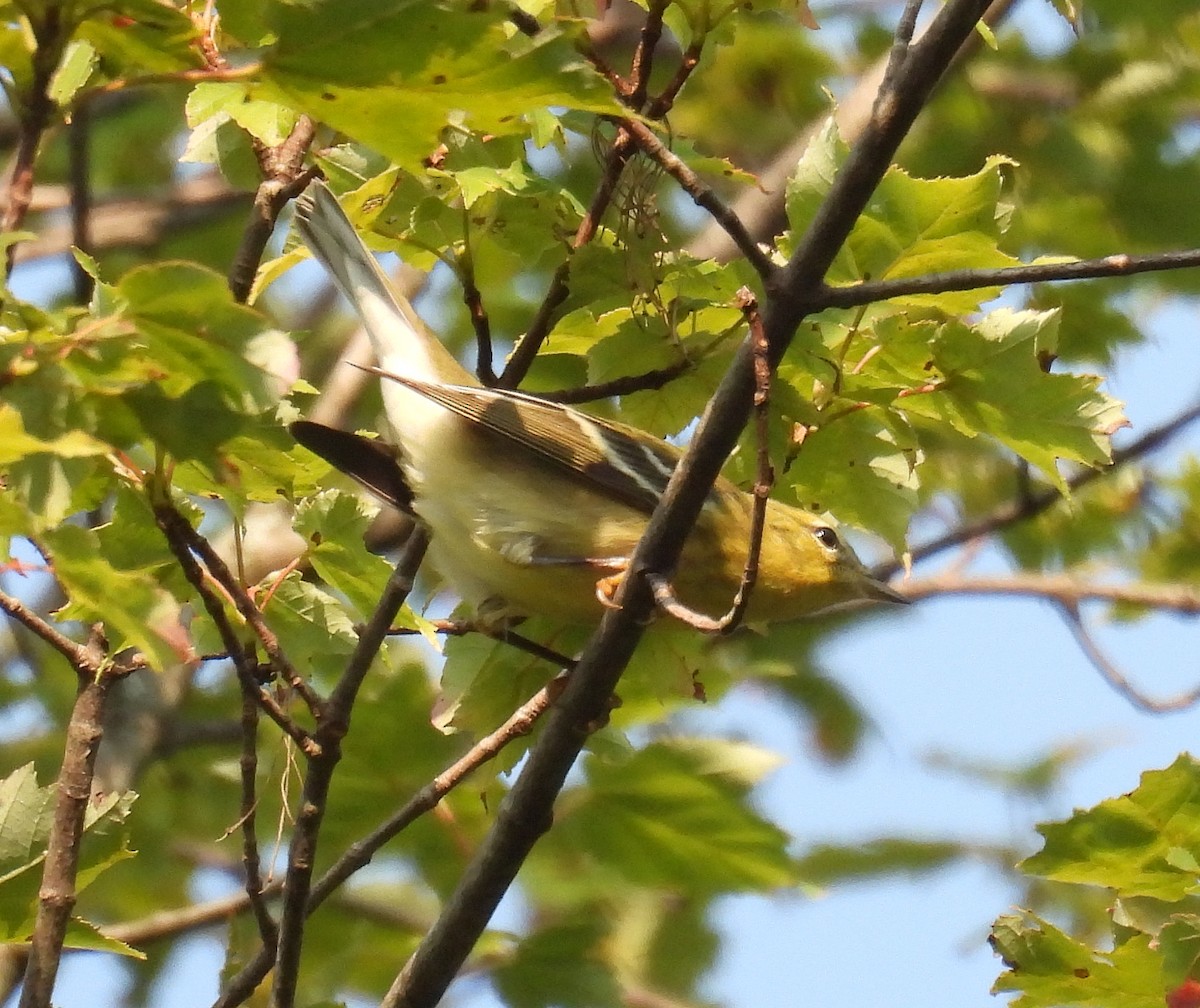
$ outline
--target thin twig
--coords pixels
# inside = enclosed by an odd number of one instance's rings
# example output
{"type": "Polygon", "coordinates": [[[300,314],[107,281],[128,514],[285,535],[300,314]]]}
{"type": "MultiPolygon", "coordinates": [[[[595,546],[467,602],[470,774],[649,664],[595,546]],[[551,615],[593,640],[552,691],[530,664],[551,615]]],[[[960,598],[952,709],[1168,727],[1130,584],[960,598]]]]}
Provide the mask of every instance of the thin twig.
{"type": "Polygon", "coordinates": [[[277,939],[276,925],[264,898],[264,888],[261,872],[261,863],[256,830],[258,757],[257,750],[258,707],[253,697],[243,693],[241,725],[242,733],[242,745],[240,763],[241,789],[241,808],[240,823],[242,835],[242,858],[245,890],[258,927],[260,938],[264,945],[273,948],[277,939]]]}
{"type": "Polygon", "coordinates": [[[222,602],[207,583],[202,568],[191,552],[190,542],[197,537],[187,520],[167,501],[157,501],[151,503],[157,524],[188,581],[196,592],[217,629],[226,650],[231,658],[243,692],[251,696],[263,711],[310,756],[320,751],[314,739],[294,722],[257,678],[257,666],[252,654],[246,649],[231,624],[222,602]]]}
{"type": "Polygon", "coordinates": [[[132,89],[160,84],[252,81],[261,77],[262,67],[258,62],[251,62],[235,68],[217,69],[206,68],[147,74],[124,78],[116,78],[90,87],[80,92],[76,101],[89,101],[99,96],[132,89]]]}
{"type": "Polygon", "coordinates": [[[903,67],[909,53],[918,15],[922,4],[922,0],[908,0],[898,21],[879,90],[879,96],[893,93],[893,82],[903,67]]]}
{"type": "Polygon", "coordinates": [[[528,329],[518,342],[497,384],[501,388],[515,388],[520,384],[553,326],[555,313],[568,296],[572,253],[592,240],[598,229],[600,221],[611,200],[622,171],[635,149],[631,136],[627,131],[619,130],[608,151],[599,181],[588,210],[578,226],[567,256],[555,271],[541,305],[528,329]]]}
{"type": "Polygon", "coordinates": [[[667,148],[644,123],[633,119],[622,120],[623,127],[632,135],[640,150],[671,175],[697,205],[709,213],[725,231],[764,282],[770,279],[779,269],[748,233],[741,221],[717,195],[713,189],[705,183],[676,155],[667,148]]]}
{"type": "Polygon", "coordinates": [[[463,302],[467,307],[476,339],[477,358],[475,371],[480,383],[491,388],[498,380],[494,370],[494,351],[489,317],[475,278],[474,261],[469,242],[469,216],[464,209],[463,219],[464,251],[455,259],[455,270],[462,288],[463,302]]]}
{"type": "MultiPolygon", "coordinates": [[[[91,201],[90,156],[91,106],[85,103],[78,106],[71,118],[67,130],[72,242],[75,248],[88,255],[92,252],[90,231],[91,201]]],[[[93,279],[75,258],[70,260],[74,300],[79,304],[87,304],[92,294],[93,279]]]]}
{"type": "MultiPolygon", "coordinates": [[[[513,630],[484,623],[454,620],[434,620],[433,625],[435,630],[448,636],[463,636],[473,633],[477,633],[543,660],[561,669],[568,671],[574,666],[574,660],[538,642],[517,633],[513,630]]],[[[410,635],[419,632],[405,628],[394,628],[391,633],[399,635],[410,635]]]]}
{"type": "Polygon", "coordinates": [[[380,848],[423,814],[431,810],[472,772],[493,759],[514,740],[528,734],[561,692],[562,679],[557,679],[541,689],[512,713],[500,727],[474,744],[462,757],[432,780],[375,830],[351,847],[333,864],[313,887],[309,911],[313,911],[355,872],[367,865],[380,848]]]}
{"type": "Polygon", "coordinates": [[[756,430],[757,474],[753,490],[754,502],[746,563],[733,606],[722,620],[721,632],[729,632],[740,624],[749,603],[758,573],[767,504],[775,477],[769,454],[769,404],[772,373],[768,361],[768,345],[757,300],[748,288],[742,287],[738,293],[739,306],[746,318],[754,357],[755,388],[753,404],[756,430]]]}
{"type": "Polygon", "coordinates": [[[1166,700],[1155,700],[1138,690],[1104,652],[1095,641],[1085,626],[1078,606],[1068,603],[1060,607],[1060,611],[1081,650],[1108,685],[1133,705],[1144,712],[1157,714],[1174,712],[1190,708],[1200,701],[1200,686],[1166,700]]]}
{"type": "Polygon", "coordinates": [[[576,404],[632,394],[636,392],[659,389],[689,370],[693,362],[682,355],[677,361],[664,367],[647,371],[637,375],[624,376],[607,381],[564,389],[538,392],[539,398],[566,404],[576,404]]]}
{"type": "MultiPolygon", "coordinates": [[[[19,599],[0,590],[0,608],[65,657],[82,678],[93,678],[101,672],[104,655],[97,656],[90,648],[67,637],[46,621],[19,599]]],[[[144,657],[137,656],[129,661],[122,659],[120,670],[122,674],[147,667],[144,657]]]]}
{"type": "Polygon", "coordinates": [[[288,201],[304,189],[315,175],[315,169],[306,169],[303,162],[315,134],[316,124],[308,115],[301,115],[285,140],[273,147],[267,147],[256,140],[253,145],[263,179],[256,191],[250,219],[243,233],[242,240],[230,266],[228,284],[236,300],[241,304],[248,298],[266,245],[272,234],[279,214],[288,201]]]}
{"type": "Polygon", "coordinates": [[[528,37],[534,37],[541,32],[541,26],[535,17],[513,3],[509,7],[507,15],[508,20],[520,31],[528,37]]]}
{"type": "Polygon", "coordinates": [[[655,52],[661,37],[663,25],[663,17],[669,4],[668,0],[651,0],[640,34],[638,45],[631,60],[630,89],[625,99],[628,106],[636,112],[640,111],[645,102],[651,74],[655,52]]]}
{"type": "MultiPolygon", "coordinates": [[[[143,918],[121,924],[104,925],[100,929],[105,936],[138,947],[152,942],[175,937],[186,932],[228,920],[246,911],[250,904],[247,894],[242,892],[218,899],[175,909],[155,913],[143,918]]],[[[279,883],[271,883],[264,891],[263,896],[276,895],[281,887],[279,883]]]]}
{"type": "Polygon", "coordinates": [[[1200,614],[1200,591],[1183,585],[1138,583],[1106,584],[1084,581],[1066,574],[1051,574],[1019,572],[1000,575],[936,575],[912,579],[901,586],[904,595],[912,600],[952,595],[988,595],[1029,597],[1048,600],[1063,606],[1076,606],[1083,602],[1096,601],[1134,605],[1191,616],[1200,614]]]}
{"type": "Polygon", "coordinates": [[[698,65],[704,44],[704,35],[693,39],[683,53],[679,65],[671,79],[663,89],[650,103],[645,112],[645,117],[650,120],[660,120],[670,111],[679,93],[698,65]]]}
{"type": "Polygon", "coordinates": [[[174,535],[178,536],[188,549],[200,557],[208,571],[225,592],[238,612],[262,644],[274,670],[303,700],[311,713],[319,720],[323,706],[322,699],[298,672],[284,653],[277,636],[267,625],[260,610],[209,541],[197,531],[170,503],[161,505],[164,510],[164,519],[169,523],[174,535]]]}
{"type": "Polygon", "coordinates": [[[429,536],[424,527],[417,524],[403,550],[370,621],[365,625],[345,670],[331,692],[315,734],[321,752],[309,761],[290,845],[274,964],[275,970],[273,1004],[289,1007],[294,1002],[310,893],[320,831],[334,773],[341,756],[341,742],[350,726],[351,713],[356,696],[400,609],[412,589],[414,577],[428,546],[429,536]]]}
{"type": "MultiPolygon", "coordinates": [[[[33,191],[34,168],[43,137],[56,111],[56,107],[48,92],[49,85],[73,29],[72,25],[63,23],[64,10],[56,3],[28,10],[25,14],[36,44],[30,58],[31,72],[28,86],[14,108],[19,127],[19,131],[7,193],[7,203],[0,214],[0,232],[10,232],[18,230],[28,211],[33,191]]],[[[5,277],[11,276],[16,246],[9,244],[5,251],[5,277]]]]}
{"type": "Polygon", "coordinates": [[[738,290],[738,303],[747,320],[749,331],[749,340],[753,347],[755,380],[754,406],[757,453],[757,476],[753,491],[753,504],[746,559],[741,580],[731,607],[723,616],[714,619],[687,606],[678,599],[669,580],[657,572],[648,572],[647,576],[656,602],[660,608],[675,618],[702,631],[712,633],[730,633],[739,626],[746,612],[758,574],[767,503],[775,478],[769,456],[768,429],[771,374],[767,358],[767,344],[756,299],[748,287],[738,290]]]}
{"type": "MultiPolygon", "coordinates": [[[[311,887],[304,913],[310,916],[358,870],[367,865],[381,848],[415,820],[433,808],[476,769],[493,759],[512,741],[528,733],[549,708],[560,691],[561,677],[540,690],[508,718],[504,724],[472,746],[469,751],[425,786],[391,816],[365,837],[348,848],[311,887]]],[[[231,1008],[244,1002],[268,973],[274,958],[269,949],[263,947],[230,982],[213,1008],[231,1008]]],[[[459,627],[451,624],[442,629],[454,633],[459,627]]],[[[552,661],[562,657],[551,654],[540,656],[552,661]]]]}
{"type": "MultiPolygon", "coordinates": [[[[497,384],[500,388],[515,388],[520,384],[552,328],[556,311],[568,296],[572,253],[590,241],[598,229],[600,220],[611,201],[623,169],[634,152],[635,144],[629,131],[621,128],[609,148],[598,184],[587,212],[577,228],[567,258],[557,267],[541,304],[527,331],[518,342],[497,384]]],[[[685,53],[680,68],[668,86],[650,105],[647,116],[660,119],[670,108],[675,97],[699,61],[701,40],[695,40],[685,53]]],[[[614,86],[625,93],[618,81],[614,86]]]]}
{"type": "Polygon", "coordinates": [[[1032,264],[992,269],[968,269],[892,280],[870,281],[843,286],[821,285],[807,302],[808,311],[814,312],[832,308],[848,308],[908,295],[937,294],[1027,283],[1079,280],[1133,275],[1150,272],[1200,267],[1200,250],[1192,249],[1141,256],[1115,254],[1095,259],[1056,263],[1032,264]]]}

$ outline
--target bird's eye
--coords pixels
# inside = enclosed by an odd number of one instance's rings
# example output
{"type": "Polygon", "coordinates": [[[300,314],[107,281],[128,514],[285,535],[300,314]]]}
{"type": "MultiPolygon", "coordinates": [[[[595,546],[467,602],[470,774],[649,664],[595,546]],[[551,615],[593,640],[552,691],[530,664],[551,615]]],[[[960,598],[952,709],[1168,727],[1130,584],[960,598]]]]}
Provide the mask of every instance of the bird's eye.
{"type": "Polygon", "coordinates": [[[826,548],[832,550],[837,550],[839,546],[839,539],[835,531],[831,528],[827,526],[819,526],[813,530],[814,537],[826,548]]]}

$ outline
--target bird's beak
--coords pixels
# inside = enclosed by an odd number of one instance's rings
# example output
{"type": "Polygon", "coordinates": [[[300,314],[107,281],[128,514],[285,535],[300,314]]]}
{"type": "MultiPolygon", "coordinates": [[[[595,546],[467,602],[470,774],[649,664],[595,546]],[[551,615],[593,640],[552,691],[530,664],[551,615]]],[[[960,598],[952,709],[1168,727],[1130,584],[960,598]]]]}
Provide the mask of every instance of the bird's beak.
{"type": "Polygon", "coordinates": [[[907,605],[911,604],[912,600],[885,582],[870,577],[864,584],[864,598],[871,601],[887,602],[907,605]]]}

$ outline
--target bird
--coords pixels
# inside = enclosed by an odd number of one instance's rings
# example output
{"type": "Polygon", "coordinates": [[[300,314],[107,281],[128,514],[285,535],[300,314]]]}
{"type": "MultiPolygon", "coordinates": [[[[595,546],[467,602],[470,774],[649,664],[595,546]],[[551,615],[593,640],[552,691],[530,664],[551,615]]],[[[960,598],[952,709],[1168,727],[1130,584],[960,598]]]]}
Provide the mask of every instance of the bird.
{"type": "MultiPolygon", "coordinates": [[[[303,419],[290,425],[294,438],[390,504],[415,515],[431,532],[430,555],[438,574],[487,622],[543,615],[567,624],[598,623],[683,451],[641,430],[522,392],[483,386],[441,343],[389,281],[327,185],[318,178],[296,199],[295,228],[362,319],[378,365],[365,368],[377,374],[395,447],[303,419]]],[[[868,571],[830,518],[774,500],[767,501],[758,573],[744,617],[750,625],[787,621],[856,602],[908,602],[905,596],[868,571]]],[[[754,498],[721,476],[707,496],[670,582],[675,596],[687,609],[702,613],[725,612],[737,592],[746,563],[754,498]]]]}

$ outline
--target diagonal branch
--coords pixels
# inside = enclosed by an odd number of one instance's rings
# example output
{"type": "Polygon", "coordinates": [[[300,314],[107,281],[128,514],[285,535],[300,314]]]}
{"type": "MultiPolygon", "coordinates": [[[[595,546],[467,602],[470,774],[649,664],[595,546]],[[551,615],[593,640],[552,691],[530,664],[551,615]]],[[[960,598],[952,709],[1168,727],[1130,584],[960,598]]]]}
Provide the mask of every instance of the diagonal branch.
{"type": "MultiPolygon", "coordinates": [[[[356,872],[367,865],[383,846],[418,818],[432,809],[475,770],[494,758],[513,740],[527,734],[553,703],[562,680],[558,679],[543,688],[520,707],[496,730],[476,743],[468,752],[443,771],[368,835],[348,848],[312,886],[304,913],[310,916],[343,884],[356,872]]],[[[264,946],[229,983],[213,1008],[232,1008],[245,1002],[269,972],[273,959],[271,948],[264,946]]]]}
{"type": "MultiPolygon", "coordinates": [[[[733,211],[757,241],[771,242],[786,226],[783,204],[786,184],[808,146],[817,127],[812,125],[778,153],[766,168],[758,173],[759,186],[745,191],[733,204],[733,211]]],[[[890,52],[858,76],[858,82],[850,93],[839,101],[834,113],[839,132],[846,142],[852,144],[870,127],[874,97],[884,83],[890,52]]],[[[714,221],[689,243],[689,253],[697,258],[726,261],[734,256],[737,250],[722,229],[714,221]]],[[[1017,0],[993,0],[982,20],[993,27],[1005,19],[1017,0]]],[[[974,31],[965,40],[954,61],[960,61],[971,53],[980,42],[980,35],[974,31]]]]}
{"type": "Polygon", "coordinates": [[[177,537],[187,549],[202,559],[206,568],[225,592],[241,616],[262,644],[273,668],[304,701],[312,714],[319,717],[322,707],[322,700],[298,672],[284,653],[277,636],[267,625],[260,610],[221,557],[205,537],[199,534],[173,505],[166,503],[155,506],[156,517],[160,519],[160,527],[177,537]]]}
{"type": "Polygon", "coordinates": [[[936,575],[914,579],[903,585],[904,596],[914,600],[949,595],[990,595],[1039,598],[1055,602],[1062,606],[1077,607],[1081,602],[1100,601],[1141,606],[1191,616],[1200,614],[1200,592],[1184,585],[1135,583],[1123,584],[1105,584],[1088,582],[1066,574],[1016,573],[991,576],[936,575]]]}
{"type": "Polygon", "coordinates": [[[625,119],[621,124],[633,137],[641,151],[663,168],[688,194],[698,206],[707,211],[724,230],[764,282],[768,280],[778,268],[754,240],[740,220],[706,183],[659,140],[652,130],[639,120],[625,119]]]}
{"type": "Polygon", "coordinates": [[[273,696],[257,679],[257,667],[253,657],[236,634],[221,600],[205,579],[200,565],[191,551],[189,544],[196,536],[195,531],[174,506],[166,502],[151,502],[155,520],[185,576],[196,592],[217,629],[227,653],[233,662],[242,690],[253,698],[258,705],[302,750],[311,755],[318,749],[317,744],[280,706],[273,696]]]}
{"type": "MultiPolygon", "coordinates": [[[[68,638],[19,599],[0,590],[0,608],[65,657],[75,670],[81,681],[98,677],[104,668],[105,656],[96,652],[93,648],[68,638]]],[[[147,667],[144,657],[137,656],[128,660],[122,659],[120,667],[122,674],[147,667]]]]}
{"type": "Polygon", "coordinates": [[[517,343],[497,383],[500,388],[516,388],[528,371],[554,324],[556,311],[568,297],[570,273],[573,253],[592,240],[599,229],[600,221],[612,200],[619,179],[626,164],[636,150],[629,132],[619,130],[606,155],[600,180],[587,211],[577,228],[567,256],[556,269],[542,302],[526,332],[517,343]]]}
{"type": "MultiPolygon", "coordinates": [[[[384,1008],[432,1008],[440,1001],[539,836],[550,825],[553,803],[587,737],[587,726],[601,716],[624,667],[632,656],[654,604],[643,574],[648,570],[671,572],[707,494],[748,418],[753,390],[753,351],[744,343],[699,426],[690,447],[679,464],[634,556],[616,599],[621,608],[609,610],[582,655],[512,791],[503,802],[490,833],[468,867],[441,915],[382,1001],[384,1008]]],[[[764,320],[772,362],[783,354],[803,314],[794,292],[809,294],[820,281],[932,89],[987,7],[985,0],[949,0],[896,76],[894,89],[880,97],[873,120],[831,188],[829,196],[786,270],[788,283],[768,285],[764,320]]]]}
{"type": "Polygon", "coordinates": [[[252,697],[243,693],[242,699],[240,776],[242,793],[240,824],[242,836],[242,860],[244,871],[244,885],[246,896],[253,910],[260,937],[264,945],[273,946],[277,939],[276,924],[266,904],[256,828],[258,799],[257,792],[258,754],[257,746],[258,708],[252,697]]]}
{"type": "MultiPolygon", "coordinates": [[[[0,211],[0,232],[9,232],[17,230],[27,214],[32,197],[35,165],[42,140],[56,113],[56,105],[49,92],[50,85],[74,26],[68,22],[70,14],[58,4],[32,6],[26,13],[35,44],[30,60],[30,79],[13,102],[20,127],[6,196],[7,201],[0,211]]],[[[14,262],[15,246],[10,243],[5,250],[4,278],[11,274],[14,262]]]]}
{"type": "Polygon", "coordinates": [[[767,344],[756,299],[747,287],[738,290],[739,304],[748,323],[750,341],[754,352],[755,384],[754,404],[757,450],[757,475],[753,489],[754,500],[743,574],[730,609],[721,617],[714,619],[689,608],[678,599],[668,579],[656,572],[648,572],[647,576],[656,602],[663,610],[686,624],[705,632],[729,634],[739,627],[748,607],[753,589],[757,580],[767,504],[775,476],[768,449],[768,427],[771,374],[767,359],[767,344]]]}
{"type": "Polygon", "coordinates": [[[414,579],[429,542],[428,532],[418,524],[408,539],[373,615],[363,629],[345,670],[324,705],[323,716],[314,733],[320,749],[309,761],[289,852],[278,931],[278,942],[274,954],[275,982],[273,1004],[290,1007],[294,1002],[311,887],[319,837],[334,773],[341,756],[340,744],[350,726],[351,711],[361,684],[385,640],[393,621],[412,589],[414,579]]]}

